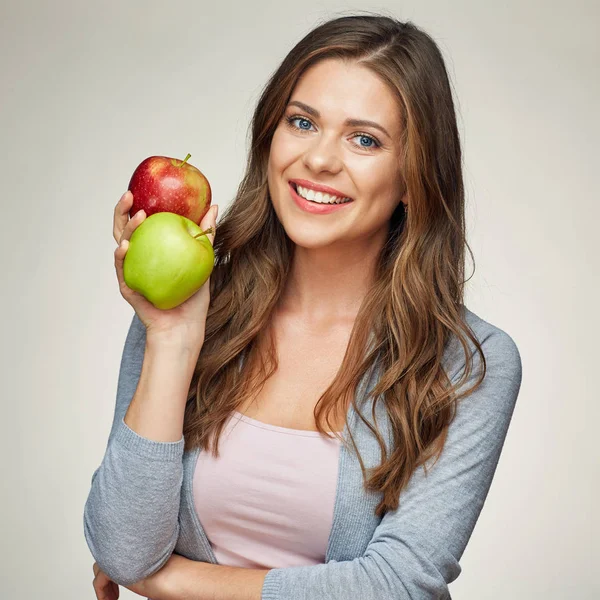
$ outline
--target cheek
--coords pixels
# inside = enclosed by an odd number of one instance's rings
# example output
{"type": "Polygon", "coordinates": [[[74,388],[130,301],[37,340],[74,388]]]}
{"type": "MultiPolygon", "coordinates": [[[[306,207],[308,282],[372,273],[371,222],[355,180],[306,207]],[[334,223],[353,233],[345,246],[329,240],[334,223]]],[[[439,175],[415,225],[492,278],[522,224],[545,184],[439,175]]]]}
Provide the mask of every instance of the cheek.
{"type": "Polygon", "coordinates": [[[363,197],[366,201],[369,212],[377,222],[389,220],[402,198],[402,182],[397,169],[385,168],[377,168],[371,164],[371,169],[366,172],[361,171],[360,184],[358,184],[363,197]]]}
{"type": "Polygon", "coordinates": [[[304,147],[301,140],[289,135],[283,129],[277,129],[275,132],[271,142],[270,155],[270,161],[272,168],[282,170],[286,168],[291,164],[301,158],[304,147]]]}
{"type": "Polygon", "coordinates": [[[396,164],[385,164],[373,165],[363,180],[371,193],[379,198],[386,204],[396,204],[400,198],[402,190],[402,179],[398,168],[396,164]]]}
{"type": "Polygon", "coordinates": [[[270,153],[270,162],[274,165],[278,165],[282,163],[284,156],[286,152],[286,146],[283,142],[283,139],[279,130],[276,130],[273,137],[271,142],[270,153]]]}

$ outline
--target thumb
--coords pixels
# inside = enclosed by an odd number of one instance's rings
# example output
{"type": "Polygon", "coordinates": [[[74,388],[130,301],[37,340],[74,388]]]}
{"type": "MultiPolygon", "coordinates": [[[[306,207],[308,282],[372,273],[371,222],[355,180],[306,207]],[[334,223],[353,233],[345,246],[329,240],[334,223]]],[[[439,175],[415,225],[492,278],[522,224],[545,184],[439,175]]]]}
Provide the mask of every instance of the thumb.
{"type": "Polygon", "coordinates": [[[218,205],[214,205],[214,206],[211,210],[211,220],[210,225],[214,231],[210,234],[208,234],[209,240],[210,238],[211,245],[214,245],[214,241],[215,237],[217,224],[216,221],[218,214],[218,209],[219,209],[218,205]]]}
{"type": "Polygon", "coordinates": [[[213,231],[211,233],[207,233],[206,235],[213,246],[215,236],[216,226],[216,217],[218,213],[218,205],[213,205],[207,212],[200,222],[199,226],[203,232],[210,227],[213,231]]]}

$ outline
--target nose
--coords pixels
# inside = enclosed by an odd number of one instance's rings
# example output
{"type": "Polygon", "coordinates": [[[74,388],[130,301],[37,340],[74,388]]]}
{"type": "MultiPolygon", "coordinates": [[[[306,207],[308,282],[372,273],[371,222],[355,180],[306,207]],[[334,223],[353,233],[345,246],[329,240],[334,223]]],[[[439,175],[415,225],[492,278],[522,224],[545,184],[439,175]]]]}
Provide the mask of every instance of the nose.
{"type": "Polygon", "coordinates": [[[339,155],[339,149],[333,136],[329,137],[325,136],[317,136],[312,142],[305,152],[303,158],[304,165],[313,172],[318,173],[324,171],[328,171],[332,173],[338,173],[341,169],[342,165],[342,161],[339,155]]]}

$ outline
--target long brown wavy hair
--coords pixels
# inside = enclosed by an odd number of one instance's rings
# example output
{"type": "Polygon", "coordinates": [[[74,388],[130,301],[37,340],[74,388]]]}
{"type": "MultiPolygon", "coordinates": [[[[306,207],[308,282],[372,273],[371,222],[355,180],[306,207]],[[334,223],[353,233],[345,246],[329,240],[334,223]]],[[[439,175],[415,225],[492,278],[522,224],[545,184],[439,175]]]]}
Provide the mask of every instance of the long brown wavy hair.
{"type": "MultiPolygon", "coordinates": [[[[218,455],[218,440],[229,416],[260,388],[278,367],[273,337],[266,353],[259,344],[261,331],[269,330],[270,318],[285,286],[295,247],[280,223],[271,202],[267,180],[267,169],[271,140],[300,75],[320,60],[333,58],[354,61],[371,69],[394,92],[402,114],[402,165],[409,210],[400,202],[390,221],[389,236],[379,254],[374,283],[360,306],[341,366],[329,388],[321,396],[313,412],[318,430],[324,435],[333,430],[328,417],[351,404],[376,438],[382,451],[382,463],[368,475],[346,419],[347,428],[362,469],[365,488],[383,495],[375,513],[379,516],[398,507],[400,494],[416,468],[441,453],[459,400],[478,388],[485,376],[486,364],[481,346],[462,315],[465,248],[473,255],[465,237],[464,200],[460,142],[450,83],[441,52],[431,37],[411,22],[402,22],[383,14],[354,15],[335,18],[317,26],[295,45],[264,86],[251,122],[251,141],[246,170],[235,198],[221,218],[214,244],[215,266],[210,279],[211,302],[207,318],[204,343],[190,386],[184,421],[185,451],[200,447],[218,455]],[[381,375],[369,396],[373,415],[377,401],[384,401],[394,442],[388,452],[381,432],[364,418],[355,399],[357,385],[378,360],[381,375]],[[451,336],[457,336],[467,359],[462,379],[453,386],[442,364],[442,356],[451,336]],[[470,376],[472,368],[467,339],[471,339],[481,356],[483,369],[478,382],[459,396],[456,391],[470,376]]],[[[338,431],[333,433],[347,448],[352,449],[338,431]]]]}

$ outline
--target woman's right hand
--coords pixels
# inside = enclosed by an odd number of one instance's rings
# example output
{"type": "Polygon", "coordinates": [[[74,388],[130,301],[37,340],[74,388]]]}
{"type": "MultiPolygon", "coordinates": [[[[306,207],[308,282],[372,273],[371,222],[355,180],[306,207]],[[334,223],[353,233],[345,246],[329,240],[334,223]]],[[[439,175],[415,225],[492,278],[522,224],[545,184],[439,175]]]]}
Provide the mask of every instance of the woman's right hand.
{"type": "MultiPolygon", "coordinates": [[[[134,309],[139,318],[146,328],[148,336],[166,337],[173,336],[191,343],[202,344],[204,340],[206,318],[210,301],[210,277],[195,294],[175,308],[163,310],[157,308],[142,295],[128,287],[123,278],[123,264],[132,233],[146,218],[145,211],[139,210],[130,220],[128,215],[133,203],[133,194],[128,189],[117,204],[114,211],[113,236],[118,245],[114,253],[115,267],[121,295],[134,309]]],[[[214,241],[218,206],[213,206],[206,214],[199,225],[204,230],[213,227],[213,234],[206,234],[212,245],[214,241]]]]}

